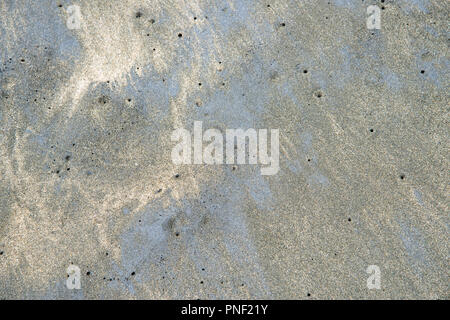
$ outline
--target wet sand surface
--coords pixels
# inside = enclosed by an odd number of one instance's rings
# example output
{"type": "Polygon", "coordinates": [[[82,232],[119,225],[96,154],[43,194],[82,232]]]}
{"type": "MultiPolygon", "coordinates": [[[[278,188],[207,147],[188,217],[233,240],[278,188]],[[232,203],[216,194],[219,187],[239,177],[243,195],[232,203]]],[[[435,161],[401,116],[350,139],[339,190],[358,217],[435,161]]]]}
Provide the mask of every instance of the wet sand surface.
{"type": "Polygon", "coordinates": [[[448,181],[448,32],[449,2],[440,0],[356,1],[351,0],[309,1],[191,0],[49,1],[1,0],[0,11],[0,299],[444,299],[448,298],[448,181]],[[173,165],[171,133],[180,126],[192,131],[194,121],[202,121],[204,128],[280,129],[280,171],[272,176],[261,175],[259,165],[173,165]],[[367,6],[381,7],[381,30],[367,30],[367,6]],[[67,267],[72,264],[81,269],[81,289],[67,289],[67,267]],[[380,267],[381,289],[367,289],[368,265],[380,267]],[[81,28],[69,28],[70,4],[80,6],[81,28]]]}

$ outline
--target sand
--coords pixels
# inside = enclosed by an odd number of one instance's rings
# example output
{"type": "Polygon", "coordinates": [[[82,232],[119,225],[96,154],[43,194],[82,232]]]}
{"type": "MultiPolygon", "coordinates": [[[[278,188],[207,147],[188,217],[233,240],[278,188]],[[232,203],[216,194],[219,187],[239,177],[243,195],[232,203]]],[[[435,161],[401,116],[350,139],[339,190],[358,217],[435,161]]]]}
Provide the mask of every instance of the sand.
{"type": "Polygon", "coordinates": [[[0,299],[448,299],[448,181],[448,32],[449,3],[441,0],[356,1],[350,0],[310,1],[190,0],[118,1],[76,0],[0,1],[0,299]],[[273,176],[260,175],[260,165],[173,165],[171,133],[180,126],[192,131],[194,121],[202,121],[204,128],[280,129],[280,171],[273,176]],[[369,30],[366,25],[368,5],[377,5],[381,11],[381,29],[369,30]],[[68,265],[77,265],[81,271],[81,289],[66,288],[68,265]],[[369,265],[379,266],[381,289],[368,289],[369,265]],[[68,6],[80,6],[80,29],[70,28],[68,6]]]}

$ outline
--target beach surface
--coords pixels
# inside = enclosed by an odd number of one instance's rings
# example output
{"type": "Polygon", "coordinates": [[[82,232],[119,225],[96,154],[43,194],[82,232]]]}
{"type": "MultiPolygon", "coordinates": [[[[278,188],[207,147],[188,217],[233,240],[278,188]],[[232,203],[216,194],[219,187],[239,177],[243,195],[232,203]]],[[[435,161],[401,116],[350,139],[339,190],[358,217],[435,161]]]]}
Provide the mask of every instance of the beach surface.
{"type": "Polygon", "coordinates": [[[439,0],[358,1],[354,0],[304,1],[274,0],[160,0],[148,1],[54,0],[0,0],[0,299],[449,299],[448,235],[449,227],[448,23],[450,2],[439,0]],[[204,129],[279,129],[279,171],[273,175],[261,175],[261,164],[173,165],[171,132],[182,127],[192,132],[195,121],[201,121],[204,129]],[[380,29],[368,29],[368,6],[375,5],[380,9],[380,29]],[[68,267],[73,265],[80,269],[80,290],[67,287],[68,267]],[[366,285],[375,268],[380,285],[379,289],[366,285]]]}

